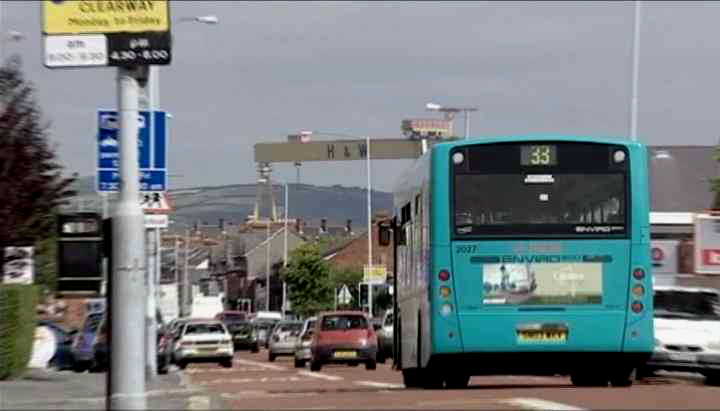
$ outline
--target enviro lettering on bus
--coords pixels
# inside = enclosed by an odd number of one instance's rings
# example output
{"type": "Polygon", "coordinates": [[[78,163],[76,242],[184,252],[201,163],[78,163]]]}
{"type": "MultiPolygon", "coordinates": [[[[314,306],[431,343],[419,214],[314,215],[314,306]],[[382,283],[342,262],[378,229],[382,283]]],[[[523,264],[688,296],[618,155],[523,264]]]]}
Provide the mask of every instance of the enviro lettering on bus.
{"type": "Polygon", "coordinates": [[[525,255],[503,255],[501,256],[475,256],[470,259],[471,263],[529,263],[552,263],[575,262],[612,262],[612,255],[525,255]]]}

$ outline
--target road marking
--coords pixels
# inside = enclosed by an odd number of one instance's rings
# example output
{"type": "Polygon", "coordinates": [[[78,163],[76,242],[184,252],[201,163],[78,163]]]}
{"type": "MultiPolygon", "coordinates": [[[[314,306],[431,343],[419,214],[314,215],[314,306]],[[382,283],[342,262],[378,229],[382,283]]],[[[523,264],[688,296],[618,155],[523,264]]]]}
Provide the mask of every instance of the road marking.
{"type": "Polygon", "coordinates": [[[435,407],[438,406],[466,406],[470,405],[481,406],[488,406],[490,402],[486,399],[461,399],[457,400],[435,400],[416,402],[416,406],[422,407],[423,406],[435,407]]]}
{"type": "Polygon", "coordinates": [[[521,408],[537,410],[546,410],[569,411],[585,411],[586,409],[581,408],[561,403],[534,398],[512,398],[505,400],[499,400],[501,402],[513,405],[521,408]]]}
{"type": "Polygon", "coordinates": [[[404,384],[400,384],[386,383],[370,381],[355,381],[354,383],[358,385],[370,386],[371,387],[383,388],[398,389],[405,388],[404,384]]]}
{"type": "Polygon", "coordinates": [[[339,381],[344,379],[343,377],[325,374],[322,374],[318,372],[306,371],[300,371],[297,373],[306,376],[320,379],[324,379],[330,381],[339,381]]]}
{"type": "MultiPolygon", "coordinates": [[[[224,393],[220,394],[221,397],[227,399],[244,399],[252,397],[253,398],[282,398],[305,397],[316,396],[319,394],[315,392],[298,392],[276,393],[270,393],[266,391],[258,390],[250,390],[246,391],[241,391],[230,393],[224,393]]],[[[307,407],[297,408],[298,409],[308,409],[307,407]]]]}
{"type": "Polygon", "coordinates": [[[253,367],[241,366],[242,367],[226,368],[195,368],[187,369],[183,372],[187,374],[191,374],[208,373],[206,374],[215,373],[226,373],[249,372],[258,372],[267,371],[267,368],[258,367],[258,366],[253,367]]]}
{"type": "Polygon", "coordinates": [[[262,383],[295,382],[309,381],[309,379],[302,378],[297,376],[288,376],[286,377],[272,377],[250,378],[234,378],[230,379],[226,378],[221,378],[217,379],[200,381],[195,383],[195,385],[204,386],[210,385],[231,383],[236,384],[262,383]]]}
{"type": "Polygon", "coordinates": [[[187,409],[190,410],[210,410],[210,398],[207,396],[193,396],[189,398],[189,403],[187,409]]]}
{"type": "Polygon", "coordinates": [[[275,365],[267,364],[262,362],[258,362],[250,360],[240,359],[235,359],[234,362],[240,364],[245,365],[249,365],[263,368],[268,370],[279,371],[284,371],[288,369],[285,367],[275,365]]]}

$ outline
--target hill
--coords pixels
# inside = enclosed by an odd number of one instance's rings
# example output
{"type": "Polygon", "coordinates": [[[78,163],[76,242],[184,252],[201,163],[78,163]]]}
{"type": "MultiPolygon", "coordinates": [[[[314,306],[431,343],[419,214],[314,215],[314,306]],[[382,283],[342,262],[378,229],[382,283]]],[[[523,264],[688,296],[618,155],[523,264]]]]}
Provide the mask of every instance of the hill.
{"type": "MultiPolygon", "coordinates": [[[[253,214],[257,189],[257,184],[239,184],[220,186],[205,186],[168,191],[168,194],[176,209],[170,218],[188,224],[196,222],[214,224],[221,219],[229,222],[242,223],[248,215],[253,214]]],[[[326,218],[329,225],[344,225],[347,219],[352,220],[353,227],[359,229],[365,226],[367,219],[367,191],[361,187],[347,187],[339,185],[329,186],[318,186],[307,184],[288,184],[288,214],[290,218],[302,218],[310,225],[318,225],[321,218],[326,218]]],[[[94,176],[79,177],[72,187],[78,194],[73,204],[65,210],[69,212],[81,210],[101,212],[101,198],[94,190],[94,176]]],[[[390,211],[392,207],[392,193],[372,190],[372,207],[376,212],[381,210],[390,211]]],[[[281,219],[284,212],[284,186],[275,185],[273,189],[278,215],[281,219]]]]}

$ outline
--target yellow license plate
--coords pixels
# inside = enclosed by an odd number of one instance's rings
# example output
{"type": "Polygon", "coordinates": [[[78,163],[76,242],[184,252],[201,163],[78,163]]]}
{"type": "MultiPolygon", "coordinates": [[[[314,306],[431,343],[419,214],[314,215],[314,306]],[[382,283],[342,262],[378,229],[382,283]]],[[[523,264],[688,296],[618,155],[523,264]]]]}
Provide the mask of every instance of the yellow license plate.
{"type": "Polygon", "coordinates": [[[354,351],[338,351],[334,353],[334,357],[337,358],[356,358],[358,354],[354,351]]]}
{"type": "Polygon", "coordinates": [[[518,331],[518,342],[538,342],[542,343],[545,342],[549,343],[562,342],[566,342],[567,338],[567,331],[553,331],[534,330],[530,331],[518,331]]]}

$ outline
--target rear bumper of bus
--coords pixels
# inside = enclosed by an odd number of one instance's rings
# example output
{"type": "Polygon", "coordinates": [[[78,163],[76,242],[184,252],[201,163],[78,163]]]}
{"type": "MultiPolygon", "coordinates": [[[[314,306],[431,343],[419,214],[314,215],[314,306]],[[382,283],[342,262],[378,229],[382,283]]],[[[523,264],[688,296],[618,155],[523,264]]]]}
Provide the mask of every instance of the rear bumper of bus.
{"type": "Polygon", "coordinates": [[[600,373],[603,369],[612,370],[629,366],[639,367],[645,364],[652,357],[652,352],[481,352],[476,353],[436,354],[431,357],[429,366],[446,369],[452,372],[464,373],[472,375],[568,375],[575,371],[581,371],[596,370],[600,373]]]}

